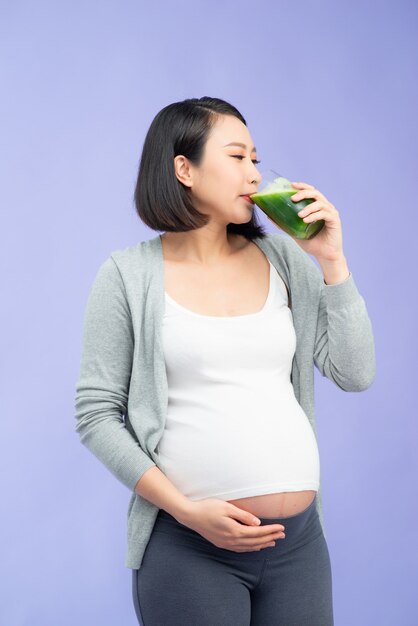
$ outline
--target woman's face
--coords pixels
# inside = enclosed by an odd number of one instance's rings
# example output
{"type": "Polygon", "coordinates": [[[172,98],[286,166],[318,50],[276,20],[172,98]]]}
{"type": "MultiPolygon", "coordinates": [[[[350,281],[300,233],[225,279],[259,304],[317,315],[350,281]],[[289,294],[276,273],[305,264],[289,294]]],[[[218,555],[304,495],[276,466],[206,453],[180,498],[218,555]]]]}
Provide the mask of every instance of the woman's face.
{"type": "Polygon", "coordinates": [[[254,206],[242,196],[256,192],[261,179],[260,174],[256,167],[256,153],[252,139],[247,127],[236,117],[229,115],[221,115],[213,127],[206,142],[202,161],[198,168],[189,163],[189,180],[184,183],[188,185],[196,208],[201,212],[211,216],[212,220],[222,225],[230,223],[246,223],[251,220],[254,206]],[[232,143],[239,143],[244,145],[227,145],[232,143]]]}

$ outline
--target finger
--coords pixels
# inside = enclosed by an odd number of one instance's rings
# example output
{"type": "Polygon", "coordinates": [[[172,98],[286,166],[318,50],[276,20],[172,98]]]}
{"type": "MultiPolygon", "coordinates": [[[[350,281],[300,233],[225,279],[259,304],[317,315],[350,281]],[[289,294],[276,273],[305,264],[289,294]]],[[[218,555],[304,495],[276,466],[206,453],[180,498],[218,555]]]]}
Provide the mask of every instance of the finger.
{"type": "Polygon", "coordinates": [[[304,188],[315,189],[315,187],[307,183],[303,182],[292,182],[292,185],[298,187],[304,188]]]}
{"type": "Polygon", "coordinates": [[[306,223],[319,220],[319,219],[323,219],[329,223],[334,221],[332,217],[328,211],[320,210],[321,211],[316,211],[309,215],[303,218],[303,221],[306,223]]]}
{"type": "Polygon", "coordinates": [[[248,537],[249,536],[244,536],[239,538],[239,543],[242,545],[256,546],[283,538],[285,537],[285,532],[280,530],[278,531],[272,531],[265,535],[256,537],[252,536],[248,537]]]}
{"type": "Polygon", "coordinates": [[[248,552],[259,551],[265,548],[269,547],[273,547],[277,544],[276,543],[275,541],[271,541],[260,545],[254,546],[250,546],[248,545],[244,547],[240,546],[236,546],[233,551],[240,552],[248,552]]]}
{"type": "Polygon", "coordinates": [[[321,209],[326,209],[327,205],[320,199],[320,200],[315,201],[306,206],[298,212],[298,216],[301,217],[307,216],[307,215],[317,211],[321,209]]]}
{"type": "Polygon", "coordinates": [[[253,527],[247,526],[239,531],[238,537],[242,538],[264,540],[266,536],[280,533],[284,532],[284,526],[280,524],[267,524],[263,526],[253,527]]]}
{"type": "Polygon", "coordinates": [[[300,190],[296,193],[291,196],[290,197],[293,202],[297,202],[303,199],[308,198],[322,199],[322,200],[326,201],[326,199],[320,191],[316,189],[307,189],[305,190],[300,190]]]}
{"type": "Polygon", "coordinates": [[[239,546],[245,550],[260,550],[265,548],[269,546],[276,545],[277,540],[283,540],[284,536],[279,537],[275,536],[273,536],[269,539],[265,539],[262,543],[246,544],[242,544],[239,546]]]}
{"type": "Polygon", "coordinates": [[[326,202],[324,203],[321,199],[308,205],[302,209],[298,212],[298,216],[303,219],[314,213],[316,216],[321,210],[328,220],[335,219],[338,221],[339,217],[339,213],[333,206],[326,202]]]}
{"type": "Polygon", "coordinates": [[[252,551],[260,551],[264,549],[269,547],[273,547],[276,545],[275,542],[270,542],[265,544],[264,544],[256,548],[251,550],[252,551]]]}

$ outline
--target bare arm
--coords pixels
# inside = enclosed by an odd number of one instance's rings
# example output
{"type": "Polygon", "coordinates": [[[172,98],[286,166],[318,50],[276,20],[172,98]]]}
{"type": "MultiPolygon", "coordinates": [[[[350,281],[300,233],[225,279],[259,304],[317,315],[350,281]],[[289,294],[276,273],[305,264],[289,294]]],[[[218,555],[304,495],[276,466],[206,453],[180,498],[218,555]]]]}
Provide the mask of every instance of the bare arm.
{"type": "Polygon", "coordinates": [[[163,509],[171,515],[181,523],[185,520],[188,513],[193,503],[176,488],[173,484],[157,466],[153,466],[144,472],[144,473],[138,481],[135,487],[135,493],[143,497],[159,508],[163,509]]]}
{"type": "Polygon", "coordinates": [[[155,505],[171,514],[178,522],[187,526],[200,534],[216,546],[238,552],[258,551],[274,544],[275,540],[284,538],[284,526],[280,524],[271,524],[260,526],[254,523],[257,519],[250,513],[222,500],[211,498],[195,502],[190,500],[178,491],[158,467],[154,466],[145,471],[135,486],[135,492],[155,505]]]}

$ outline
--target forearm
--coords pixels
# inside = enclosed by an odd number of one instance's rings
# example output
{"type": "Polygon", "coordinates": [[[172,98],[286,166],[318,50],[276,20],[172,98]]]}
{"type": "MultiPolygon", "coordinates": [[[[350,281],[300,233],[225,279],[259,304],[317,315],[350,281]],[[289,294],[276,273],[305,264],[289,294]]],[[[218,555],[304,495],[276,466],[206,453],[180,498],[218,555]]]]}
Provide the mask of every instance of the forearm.
{"type": "MultiPolygon", "coordinates": [[[[373,330],[364,299],[358,291],[351,272],[349,276],[339,275],[340,280],[334,283],[323,285],[319,306],[314,353],[314,361],[322,375],[334,381],[338,386],[346,391],[361,391],[367,389],[371,384],[375,375],[376,365],[373,330]]],[[[321,264],[321,267],[329,280],[325,265],[321,264]]]]}
{"type": "Polygon", "coordinates": [[[135,493],[146,499],[159,508],[165,510],[180,522],[184,519],[192,504],[192,501],[182,494],[156,465],[148,469],[140,478],[135,487],[135,493]]]}

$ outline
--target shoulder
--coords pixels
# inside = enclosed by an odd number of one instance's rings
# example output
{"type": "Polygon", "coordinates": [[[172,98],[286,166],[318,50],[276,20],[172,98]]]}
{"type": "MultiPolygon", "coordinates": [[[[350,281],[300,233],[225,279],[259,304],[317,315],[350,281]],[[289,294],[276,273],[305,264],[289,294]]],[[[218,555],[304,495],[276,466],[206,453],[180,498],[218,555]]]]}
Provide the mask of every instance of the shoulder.
{"type": "Polygon", "coordinates": [[[117,287],[121,288],[124,284],[129,283],[132,279],[137,280],[139,275],[143,274],[144,267],[152,266],[152,259],[145,252],[146,247],[148,242],[142,241],[139,243],[111,251],[105,259],[101,263],[97,269],[94,281],[95,289],[111,290],[117,287]]]}
{"type": "Polygon", "coordinates": [[[127,246],[124,248],[116,249],[110,252],[109,258],[113,260],[116,264],[123,263],[127,263],[135,261],[143,255],[146,247],[148,243],[147,241],[141,241],[136,244],[127,246]]]}
{"type": "Polygon", "coordinates": [[[113,263],[124,278],[129,279],[132,275],[136,280],[138,273],[142,274],[147,271],[153,268],[157,259],[156,254],[157,251],[155,238],[150,240],[144,240],[132,245],[127,246],[124,248],[116,249],[111,252],[107,260],[113,263]]]}

